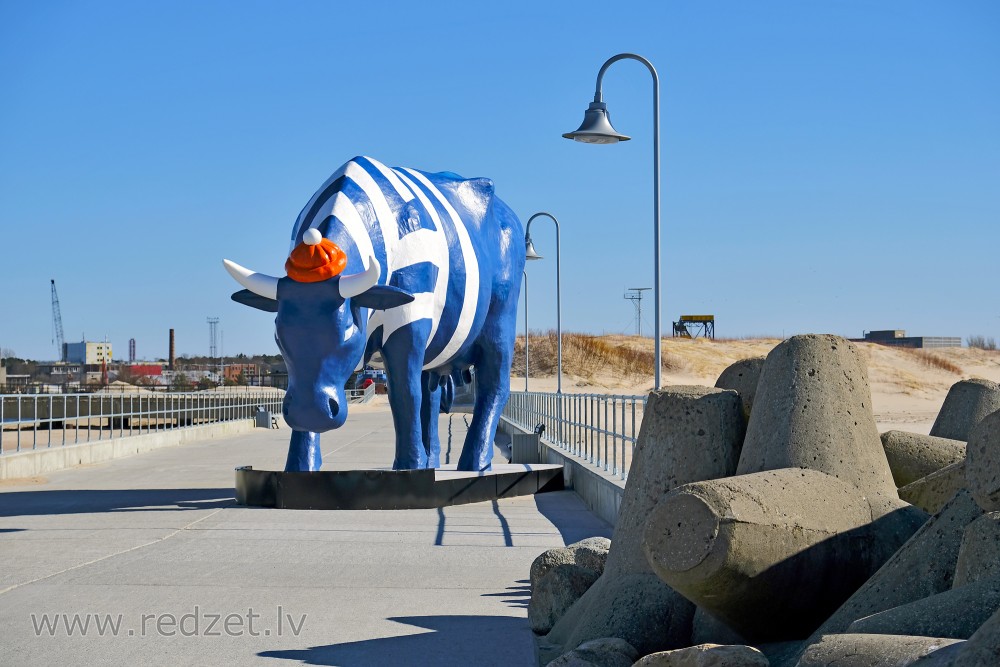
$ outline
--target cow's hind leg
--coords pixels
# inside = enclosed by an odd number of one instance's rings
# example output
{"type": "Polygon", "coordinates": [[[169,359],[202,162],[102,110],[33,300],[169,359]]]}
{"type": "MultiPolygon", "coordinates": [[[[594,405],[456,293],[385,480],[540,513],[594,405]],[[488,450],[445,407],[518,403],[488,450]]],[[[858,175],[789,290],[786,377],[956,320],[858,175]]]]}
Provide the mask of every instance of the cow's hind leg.
{"type": "Polygon", "coordinates": [[[473,415],[458,464],[458,470],[475,471],[490,470],[493,454],[493,443],[497,426],[510,392],[510,372],[513,355],[517,298],[494,302],[477,343],[476,380],[476,397],[473,415]]]}
{"type": "Polygon", "coordinates": [[[293,430],[291,435],[289,449],[285,467],[285,472],[316,471],[320,470],[322,463],[322,455],[320,447],[320,434],[313,432],[293,430]]]}
{"type": "Polygon", "coordinates": [[[421,404],[421,421],[423,445],[427,456],[426,468],[437,468],[440,464],[440,444],[438,430],[439,415],[441,411],[441,396],[442,390],[436,374],[425,371],[421,376],[422,395],[421,404]]]}

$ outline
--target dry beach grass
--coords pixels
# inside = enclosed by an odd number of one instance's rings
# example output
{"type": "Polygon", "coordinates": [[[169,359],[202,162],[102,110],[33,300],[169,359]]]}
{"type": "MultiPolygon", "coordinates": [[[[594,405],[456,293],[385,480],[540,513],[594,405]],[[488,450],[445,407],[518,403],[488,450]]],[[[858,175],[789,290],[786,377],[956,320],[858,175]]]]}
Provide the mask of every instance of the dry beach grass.
{"type": "MultiPolygon", "coordinates": [[[[950,386],[959,380],[978,377],[1000,382],[1000,351],[974,348],[940,348],[929,350],[893,348],[870,343],[855,343],[863,353],[868,363],[873,405],[881,430],[896,428],[924,433],[928,432],[950,386]]],[[[563,391],[569,393],[644,394],[652,389],[653,367],[653,339],[619,335],[595,336],[563,333],[563,391]]],[[[713,385],[718,376],[727,366],[741,359],[766,355],[781,341],[777,338],[717,339],[668,339],[663,340],[663,382],[668,385],[687,384],[713,385]]],[[[555,391],[556,345],[554,332],[541,332],[530,336],[529,388],[534,391],[555,391]]],[[[524,343],[522,335],[517,342],[511,385],[516,391],[524,388],[524,343]]]]}

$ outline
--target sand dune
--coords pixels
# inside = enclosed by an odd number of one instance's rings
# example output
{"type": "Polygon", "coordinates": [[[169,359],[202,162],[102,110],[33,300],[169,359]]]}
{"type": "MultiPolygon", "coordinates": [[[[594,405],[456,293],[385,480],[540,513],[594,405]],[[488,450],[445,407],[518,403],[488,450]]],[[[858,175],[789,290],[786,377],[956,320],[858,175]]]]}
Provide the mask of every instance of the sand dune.
{"type": "MultiPolygon", "coordinates": [[[[1000,382],[1000,352],[966,348],[942,348],[930,350],[913,350],[887,347],[869,343],[854,343],[864,352],[868,362],[873,406],[880,429],[887,430],[895,428],[927,434],[951,385],[960,380],[978,377],[1000,382]]],[[[572,334],[564,334],[563,391],[569,393],[646,394],[653,386],[653,339],[619,335],[589,337],[582,349],[573,343],[572,334]],[[623,351],[624,361],[620,361],[605,347],[623,351]],[[635,372],[637,357],[638,352],[644,372],[635,372]],[[600,353],[586,348],[593,343],[600,353]]],[[[665,339],[663,346],[664,365],[663,380],[665,384],[714,384],[717,377],[728,365],[740,359],[765,355],[781,341],[773,339],[707,340],[665,339]]],[[[530,338],[529,388],[533,391],[555,391],[555,335],[539,334],[530,338]]],[[[515,390],[524,390],[524,354],[523,337],[519,337],[511,386],[515,390]]]]}

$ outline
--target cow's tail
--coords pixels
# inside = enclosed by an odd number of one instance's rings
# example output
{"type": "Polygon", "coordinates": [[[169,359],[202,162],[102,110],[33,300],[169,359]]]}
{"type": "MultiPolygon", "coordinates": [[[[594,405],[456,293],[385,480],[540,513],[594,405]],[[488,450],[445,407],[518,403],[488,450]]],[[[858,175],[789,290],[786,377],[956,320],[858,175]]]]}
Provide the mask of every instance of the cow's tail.
{"type": "Polygon", "coordinates": [[[441,388],[441,413],[450,413],[453,404],[455,392],[455,384],[453,378],[449,375],[442,379],[444,382],[441,388]]]}

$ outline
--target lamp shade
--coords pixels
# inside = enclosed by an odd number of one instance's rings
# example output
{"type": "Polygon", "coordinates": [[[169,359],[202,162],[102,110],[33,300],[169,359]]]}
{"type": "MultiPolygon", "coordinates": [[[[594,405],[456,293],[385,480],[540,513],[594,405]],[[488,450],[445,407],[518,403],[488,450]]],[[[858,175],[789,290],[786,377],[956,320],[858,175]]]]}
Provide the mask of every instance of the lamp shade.
{"type": "Polygon", "coordinates": [[[525,242],[526,248],[526,256],[525,254],[527,260],[536,260],[543,259],[543,256],[539,255],[535,250],[531,241],[530,236],[526,236],[525,242]]]}
{"type": "Polygon", "coordinates": [[[619,133],[612,127],[607,111],[606,104],[602,102],[591,102],[585,114],[584,120],[577,130],[561,135],[565,138],[585,143],[600,144],[607,144],[630,140],[630,137],[619,133]]]}

